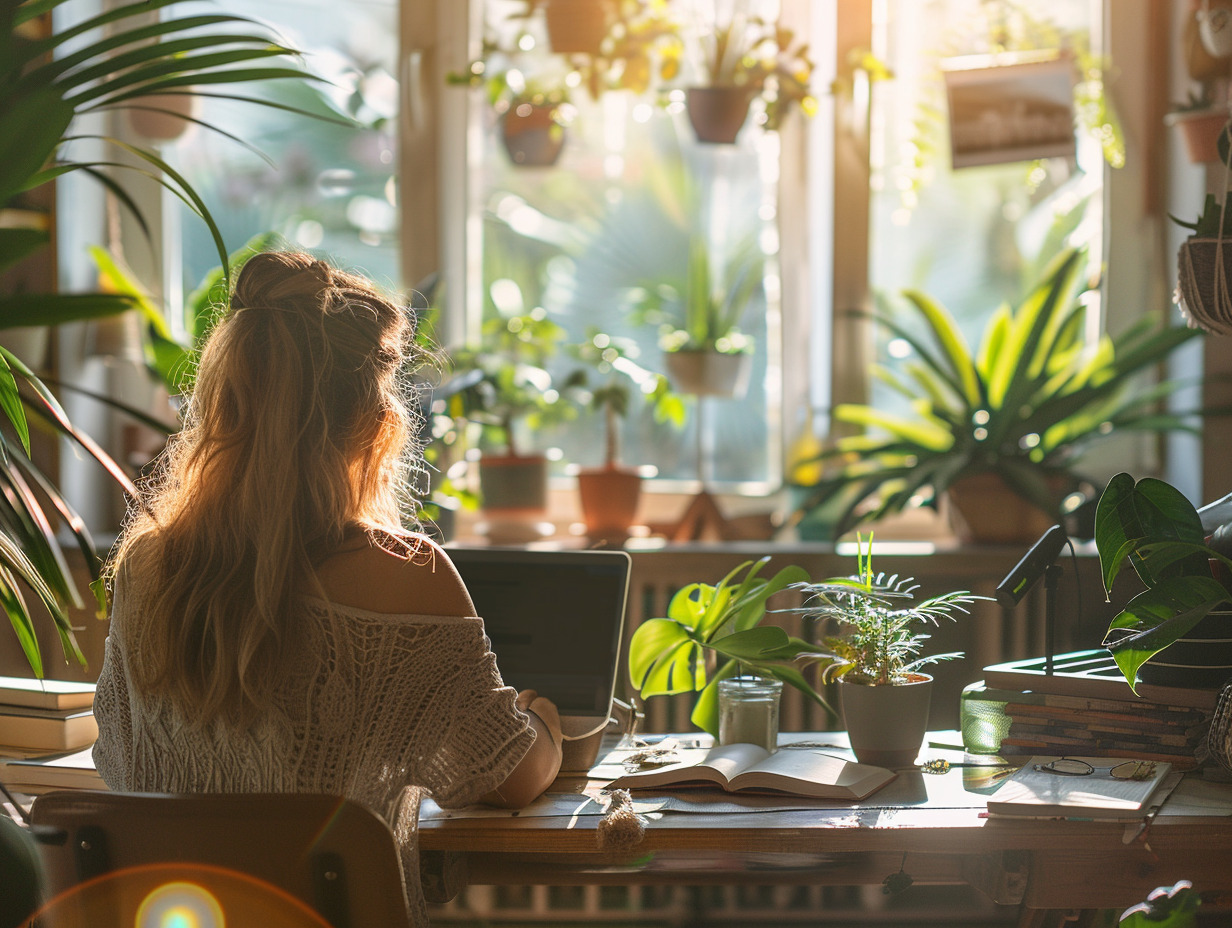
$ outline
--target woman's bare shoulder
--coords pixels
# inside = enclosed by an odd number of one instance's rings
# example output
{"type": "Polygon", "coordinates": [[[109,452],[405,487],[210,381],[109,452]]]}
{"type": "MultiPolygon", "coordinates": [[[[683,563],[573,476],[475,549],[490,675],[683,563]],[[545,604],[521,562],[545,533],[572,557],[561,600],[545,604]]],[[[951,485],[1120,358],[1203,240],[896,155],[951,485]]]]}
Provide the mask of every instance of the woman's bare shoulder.
{"type": "Polygon", "coordinates": [[[398,546],[368,545],[334,554],[317,568],[317,577],[327,598],[338,604],[380,613],[471,616],[475,614],[474,606],[456,569],[443,549],[426,537],[414,536],[405,550],[398,546]]]}

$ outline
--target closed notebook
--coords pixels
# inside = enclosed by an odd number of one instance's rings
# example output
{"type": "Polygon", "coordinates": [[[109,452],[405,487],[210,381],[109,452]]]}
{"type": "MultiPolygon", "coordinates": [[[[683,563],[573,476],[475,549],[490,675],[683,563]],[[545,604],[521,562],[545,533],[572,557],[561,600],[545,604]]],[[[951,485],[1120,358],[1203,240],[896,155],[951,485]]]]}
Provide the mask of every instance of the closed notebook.
{"type": "Polygon", "coordinates": [[[88,708],[92,706],[96,689],[95,683],[33,679],[20,677],[0,676],[0,712],[10,706],[56,709],[88,708]]]}
{"type": "Polygon", "coordinates": [[[895,772],[874,766],[856,763],[821,751],[809,749],[782,749],[772,754],[753,744],[731,744],[713,747],[699,762],[687,762],[624,775],[611,782],[610,788],[659,788],[713,785],[730,792],[745,791],[769,791],[814,798],[856,801],[866,797],[895,778],[895,772]]]}
{"type": "Polygon", "coordinates": [[[91,708],[59,709],[44,709],[20,706],[0,706],[0,744],[27,749],[41,749],[51,751],[67,751],[77,749],[93,743],[98,733],[97,723],[91,708]]]}
{"type": "Polygon", "coordinates": [[[1170,763],[1105,757],[1067,757],[1068,766],[1081,770],[1084,763],[1092,770],[1088,775],[1068,775],[1043,768],[1059,759],[1055,756],[1034,756],[1000,786],[987,803],[989,813],[995,815],[1044,818],[1059,817],[1121,821],[1133,821],[1142,817],[1157,802],[1163,800],[1161,789],[1171,770],[1170,763]],[[1133,773],[1139,773],[1141,778],[1133,778],[1133,773]]]}
{"type": "Polygon", "coordinates": [[[91,747],[69,754],[31,759],[20,759],[0,760],[0,781],[11,789],[32,794],[55,789],[107,789],[94,764],[91,747]]]}

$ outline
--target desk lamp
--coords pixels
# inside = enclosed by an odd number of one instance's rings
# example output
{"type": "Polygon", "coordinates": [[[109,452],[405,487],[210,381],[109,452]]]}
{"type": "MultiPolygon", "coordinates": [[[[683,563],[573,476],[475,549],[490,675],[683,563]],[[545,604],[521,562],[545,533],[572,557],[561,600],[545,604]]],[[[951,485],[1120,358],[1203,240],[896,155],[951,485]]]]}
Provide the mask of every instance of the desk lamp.
{"type": "Polygon", "coordinates": [[[996,601],[1005,608],[1014,608],[1043,576],[1045,583],[1045,674],[1052,675],[1055,650],[1055,629],[1056,591],[1063,569],[1054,563],[1061,551],[1070,541],[1061,525],[1054,525],[1046,531],[996,588],[996,601]]]}

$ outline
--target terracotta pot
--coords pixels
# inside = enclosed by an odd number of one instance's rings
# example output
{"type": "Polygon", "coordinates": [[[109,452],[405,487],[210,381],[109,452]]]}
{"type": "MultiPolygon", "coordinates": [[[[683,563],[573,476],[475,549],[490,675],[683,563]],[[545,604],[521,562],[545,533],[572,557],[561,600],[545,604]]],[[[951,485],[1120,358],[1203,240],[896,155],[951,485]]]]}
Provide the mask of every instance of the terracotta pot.
{"type": "Polygon", "coordinates": [[[717,396],[732,398],[743,396],[747,389],[752,356],[746,353],[728,354],[716,352],[685,349],[666,353],[665,360],[668,377],[678,392],[700,396],[717,396]]]}
{"type": "MultiPolygon", "coordinates": [[[[1058,513],[1047,513],[1017,494],[996,473],[965,475],[947,489],[954,531],[963,543],[1004,544],[1032,543],[1060,519],[1058,513]]],[[[1058,500],[1062,488],[1057,487],[1058,500]]]]}
{"type": "Polygon", "coordinates": [[[933,678],[927,674],[913,673],[908,675],[909,682],[897,685],[871,686],[842,680],[838,686],[844,719],[853,750],[859,762],[890,768],[913,765],[920,751],[927,732],[933,678]]]}
{"type": "Polygon", "coordinates": [[[1218,149],[1219,138],[1229,121],[1229,110],[1225,108],[1215,108],[1210,110],[1188,111],[1170,113],[1166,118],[1167,125],[1179,127],[1185,141],[1187,154],[1191,162],[1197,164],[1221,161],[1218,149]]]}
{"type": "Polygon", "coordinates": [[[640,498],[642,478],[636,470],[612,466],[603,468],[581,470],[577,476],[581,507],[588,537],[593,542],[603,542],[619,547],[629,536],[629,527],[634,523],[640,498]]]}
{"type": "Polygon", "coordinates": [[[735,142],[739,132],[746,121],[754,91],[744,87],[713,86],[688,88],[686,92],[686,103],[688,116],[698,141],[719,144],[731,144],[735,142]]]}
{"type": "Polygon", "coordinates": [[[614,19],[615,5],[611,0],[548,0],[545,9],[545,21],[550,49],[557,54],[574,54],[597,55],[614,19]]]}
{"type": "Polygon", "coordinates": [[[504,115],[501,122],[502,141],[512,162],[522,166],[552,166],[558,159],[565,143],[565,128],[554,120],[556,105],[523,102],[512,106],[504,115]]]}
{"type": "Polygon", "coordinates": [[[187,117],[197,117],[200,111],[200,98],[193,94],[157,94],[133,99],[130,103],[133,107],[151,107],[151,109],[131,108],[127,110],[128,121],[133,130],[146,139],[167,142],[177,139],[194,125],[187,117]]]}

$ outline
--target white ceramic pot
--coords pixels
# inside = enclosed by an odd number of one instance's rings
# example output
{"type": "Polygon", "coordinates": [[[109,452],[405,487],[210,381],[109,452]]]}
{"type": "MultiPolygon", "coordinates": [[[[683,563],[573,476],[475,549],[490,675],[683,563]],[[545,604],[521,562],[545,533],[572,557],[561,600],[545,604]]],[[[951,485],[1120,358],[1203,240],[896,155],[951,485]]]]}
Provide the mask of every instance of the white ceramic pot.
{"type": "Polygon", "coordinates": [[[907,683],[889,686],[870,686],[843,680],[839,686],[840,700],[853,751],[860,762],[891,768],[913,765],[921,749],[926,735],[933,678],[928,674],[912,673],[907,683]]]}
{"type": "Polygon", "coordinates": [[[1224,59],[1232,55],[1232,11],[1224,6],[1205,3],[1197,13],[1199,38],[1206,51],[1215,58],[1224,59]]]}

